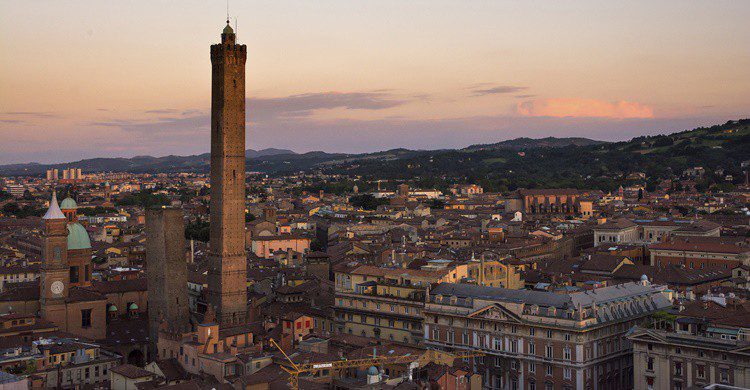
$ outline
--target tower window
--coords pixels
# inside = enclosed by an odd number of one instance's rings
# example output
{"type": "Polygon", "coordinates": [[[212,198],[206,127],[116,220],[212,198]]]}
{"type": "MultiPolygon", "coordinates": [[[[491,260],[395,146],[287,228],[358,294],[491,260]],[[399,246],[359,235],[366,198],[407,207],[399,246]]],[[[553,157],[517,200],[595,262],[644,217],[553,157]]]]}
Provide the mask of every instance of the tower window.
{"type": "Polygon", "coordinates": [[[91,314],[92,310],[90,309],[84,309],[82,310],[81,311],[81,326],[82,328],[86,328],[91,327],[91,314]]]}

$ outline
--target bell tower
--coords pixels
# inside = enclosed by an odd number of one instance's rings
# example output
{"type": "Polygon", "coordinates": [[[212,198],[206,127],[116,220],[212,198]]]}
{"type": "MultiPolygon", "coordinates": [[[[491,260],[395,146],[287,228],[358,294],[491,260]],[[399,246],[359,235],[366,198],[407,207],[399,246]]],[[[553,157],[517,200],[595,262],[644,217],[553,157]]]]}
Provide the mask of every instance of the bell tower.
{"type": "Polygon", "coordinates": [[[237,44],[235,34],[228,20],[221,35],[221,43],[211,45],[212,79],[211,130],[211,165],[210,242],[207,299],[208,303],[216,313],[217,321],[223,325],[244,324],[247,309],[246,274],[247,263],[245,245],[245,76],[246,46],[237,44]]]}
{"type": "Polygon", "coordinates": [[[40,287],[40,303],[41,317],[57,324],[64,324],[66,317],[66,308],[65,301],[68,296],[69,282],[69,269],[67,255],[67,219],[60,209],[57,200],[55,191],[53,194],[49,208],[43,218],[43,226],[42,261],[40,287]]]}

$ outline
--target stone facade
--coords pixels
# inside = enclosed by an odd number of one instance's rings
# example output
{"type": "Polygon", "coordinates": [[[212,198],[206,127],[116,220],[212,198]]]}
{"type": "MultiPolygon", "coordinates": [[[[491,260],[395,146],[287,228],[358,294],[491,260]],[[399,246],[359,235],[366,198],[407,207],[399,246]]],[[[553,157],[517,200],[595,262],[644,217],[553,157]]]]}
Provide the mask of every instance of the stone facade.
{"type": "Polygon", "coordinates": [[[207,301],[217,312],[217,321],[222,324],[240,324],[245,322],[247,306],[246,280],[245,219],[245,77],[246,45],[236,44],[236,36],[228,23],[221,35],[221,44],[211,45],[212,79],[211,155],[210,251],[209,259],[207,301]]]}
{"type": "Polygon", "coordinates": [[[711,384],[718,384],[740,388],[750,387],[750,342],[744,339],[732,340],[693,334],[686,332],[669,332],[661,330],[638,328],[629,337],[633,344],[634,388],[638,390],[702,388],[711,384]]]}
{"type": "Polygon", "coordinates": [[[630,328],[651,313],[671,306],[671,297],[665,286],[653,286],[645,281],[568,294],[548,292],[504,289],[463,284],[441,284],[430,291],[424,311],[424,340],[428,346],[449,350],[481,350],[487,355],[474,361],[475,371],[482,374],[485,389],[632,389],[632,362],[630,345],[623,337],[630,328]]]}

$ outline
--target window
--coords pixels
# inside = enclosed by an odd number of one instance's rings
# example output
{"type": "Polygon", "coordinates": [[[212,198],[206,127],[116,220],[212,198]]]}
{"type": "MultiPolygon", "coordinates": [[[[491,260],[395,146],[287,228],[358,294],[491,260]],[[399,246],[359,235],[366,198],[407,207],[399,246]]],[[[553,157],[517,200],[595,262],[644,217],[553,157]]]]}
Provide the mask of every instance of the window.
{"type": "Polygon", "coordinates": [[[570,341],[571,339],[571,335],[567,333],[564,336],[564,338],[566,341],[570,341]]]}
{"type": "Polygon", "coordinates": [[[91,327],[92,323],[91,317],[92,309],[82,309],[81,312],[81,326],[82,328],[86,328],[91,327]]]}
{"type": "Polygon", "coordinates": [[[647,370],[649,371],[653,371],[654,369],[654,360],[652,357],[648,357],[647,360],[647,370]]]}
{"type": "Polygon", "coordinates": [[[529,354],[531,355],[535,355],[535,344],[533,342],[529,342],[528,346],[529,350],[529,354]]]}
{"type": "Polygon", "coordinates": [[[549,345],[546,348],[546,355],[544,355],[548,358],[553,358],[553,346],[549,345]]]}
{"type": "Polygon", "coordinates": [[[572,371],[571,369],[566,367],[565,369],[564,367],[564,379],[568,379],[568,380],[572,378],[572,371]]]}
{"type": "Polygon", "coordinates": [[[547,338],[552,338],[553,336],[553,331],[551,330],[547,330],[547,338]]]}
{"type": "Polygon", "coordinates": [[[530,336],[534,336],[535,334],[535,328],[530,328],[529,330],[529,334],[530,336]]]}
{"type": "Polygon", "coordinates": [[[545,365],[545,374],[548,376],[552,376],[553,374],[553,369],[552,365],[545,365]]]}
{"type": "Polygon", "coordinates": [[[566,346],[563,351],[564,353],[564,359],[567,360],[571,360],[571,348],[566,346]]]}
{"type": "Polygon", "coordinates": [[[682,375],[682,363],[678,362],[676,362],[675,365],[675,375],[680,376],[682,375]]]}
{"type": "Polygon", "coordinates": [[[696,374],[697,378],[705,378],[705,366],[703,365],[697,365],[696,368],[696,374]]]}
{"type": "Polygon", "coordinates": [[[528,370],[530,373],[534,373],[536,372],[535,363],[533,362],[529,362],[528,365],[528,370]]]}
{"type": "Polygon", "coordinates": [[[69,269],[70,282],[73,283],[78,283],[79,281],[79,275],[78,267],[76,266],[71,266],[69,269]]]}
{"type": "Polygon", "coordinates": [[[720,381],[723,383],[728,383],[729,381],[729,374],[728,369],[724,368],[721,368],[720,371],[720,381]]]}

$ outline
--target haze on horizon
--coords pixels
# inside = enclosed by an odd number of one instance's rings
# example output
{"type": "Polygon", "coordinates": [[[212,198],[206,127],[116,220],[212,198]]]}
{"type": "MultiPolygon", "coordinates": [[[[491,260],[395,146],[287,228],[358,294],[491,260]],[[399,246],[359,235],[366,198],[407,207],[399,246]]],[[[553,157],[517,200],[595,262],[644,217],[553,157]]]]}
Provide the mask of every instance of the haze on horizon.
{"type": "MultiPolygon", "coordinates": [[[[637,135],[666,133],[750,116],[750,1],[630,1],[626,2],[576,1],[362,1],[328,0],[314,2],[279,0],[272,2],[231,2],[232,25],[236,16],[238,40],[247,45],[248,149],[281,148],[297,151],[366,152],[395,148],[434,149],[495,142],[518,137],[577,136],[603,140],[625,140],[637,135]]],[[[209,149],[210,71],[209,45],[217,42],[226,17],[225,1],[136,2],[54,1],[24,2],[0,0],[0,164],[27,162],[60,162],[96,157],[206,153],[209,149]]]]}

